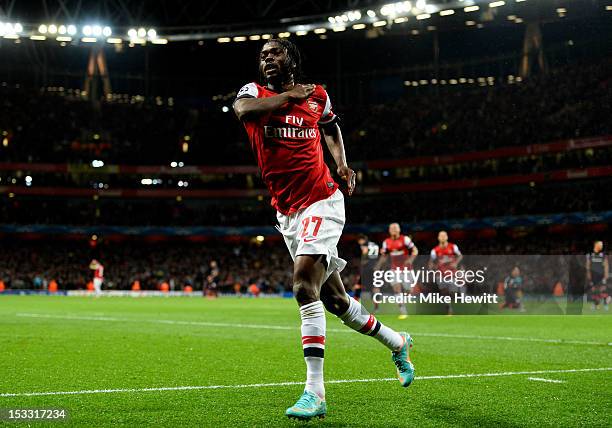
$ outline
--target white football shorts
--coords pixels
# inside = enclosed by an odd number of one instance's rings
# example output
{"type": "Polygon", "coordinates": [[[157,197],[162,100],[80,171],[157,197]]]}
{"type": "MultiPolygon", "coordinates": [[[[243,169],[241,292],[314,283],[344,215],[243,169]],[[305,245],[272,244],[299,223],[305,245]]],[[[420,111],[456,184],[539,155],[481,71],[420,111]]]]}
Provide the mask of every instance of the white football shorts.
{"type": "Polygon", "coordinates": [[[293,260],[299,255],[320,254],[326,256],[327,268],[325,280],[335,271],[341,272],[346,265],[346,261],[338,257],[337,245],[341,236],[345,221],[344,196],[338,188],[331,196],[326,199],[318,201],[307,207],[287,216],[277,211],[277,218],[279,225],[275,227],[281,232],[293,260]]]}

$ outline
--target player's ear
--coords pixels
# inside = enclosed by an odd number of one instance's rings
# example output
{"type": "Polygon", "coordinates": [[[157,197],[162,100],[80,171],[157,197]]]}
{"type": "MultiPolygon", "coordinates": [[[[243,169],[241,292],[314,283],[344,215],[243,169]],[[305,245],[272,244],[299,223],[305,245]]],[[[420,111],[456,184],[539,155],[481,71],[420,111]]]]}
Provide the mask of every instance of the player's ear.
{"type": "Polygon", "coordinates": [[[288,56],[287,59],[287,68],[288,70],[295,79],[295,77],[297,69],[297,65],[294,59],[290,56],[288,56]]]}
{"type": "Polygon", "coordinates": [[[287,60],[286,60],[288,68],[293,72],[295,70],[296,64],[296,63],[292,56],[288,53],[286,55],[287,60]]]}

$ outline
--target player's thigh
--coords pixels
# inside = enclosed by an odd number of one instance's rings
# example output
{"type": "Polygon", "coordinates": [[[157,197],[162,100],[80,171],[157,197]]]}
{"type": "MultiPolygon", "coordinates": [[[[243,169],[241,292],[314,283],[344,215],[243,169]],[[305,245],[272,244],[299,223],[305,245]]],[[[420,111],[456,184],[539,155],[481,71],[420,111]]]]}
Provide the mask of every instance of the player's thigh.
{"type": "Polygon", "coordinates": [[[325,278],[326,269],[325,258],[324,254],[306,254],[304,255],[297,255],[295,259],[293,276],[294,280],[294,283],[305,287],[314,287],[318,293],[325,278]]]}

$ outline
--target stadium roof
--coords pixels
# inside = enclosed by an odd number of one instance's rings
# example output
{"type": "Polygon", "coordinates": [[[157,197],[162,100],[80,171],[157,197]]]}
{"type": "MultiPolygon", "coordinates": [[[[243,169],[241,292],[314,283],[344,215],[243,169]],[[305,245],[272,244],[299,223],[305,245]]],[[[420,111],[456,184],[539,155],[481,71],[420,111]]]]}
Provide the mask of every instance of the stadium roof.
{"type": "Polygon", "coordinates": [[[286,37],[307,35],[324,38],[329,34],[346,34],[365,29],[369,37],[375,37],[388,31],[449,30],[471,26],[520,24],[532,20],[554,20],[579,18],[592,13],[612,13],[612,1],[546,0],[416,0],[390,3],[370,0],[329,0],[325,1],[303,0],[286,1],[274,0],[188,1],[158,0],[154,2],[118,0],[89,1],[85,0],[0,0],[0,35],[6,38],[29,37],[34,39],[58,35],[64,38],[91,37],[100,42],[112,37],[118,41],[135,41],[142,44],[159,39],[174,41],[182,41],[215,39],[221,42],[256,40],[274,36],[286,37]]]}

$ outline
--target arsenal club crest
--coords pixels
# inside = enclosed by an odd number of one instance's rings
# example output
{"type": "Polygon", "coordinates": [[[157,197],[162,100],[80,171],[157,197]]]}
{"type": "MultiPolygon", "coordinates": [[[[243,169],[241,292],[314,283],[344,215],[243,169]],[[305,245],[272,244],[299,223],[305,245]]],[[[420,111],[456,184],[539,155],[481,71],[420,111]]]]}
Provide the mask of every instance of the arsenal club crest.
{"type": "Polygon", "coordinates": [[[308,104],[309,106],[312,111],[316,113],[318,111],[319,105],[314,101],[310,101],[309,99],[308,104]]]}

